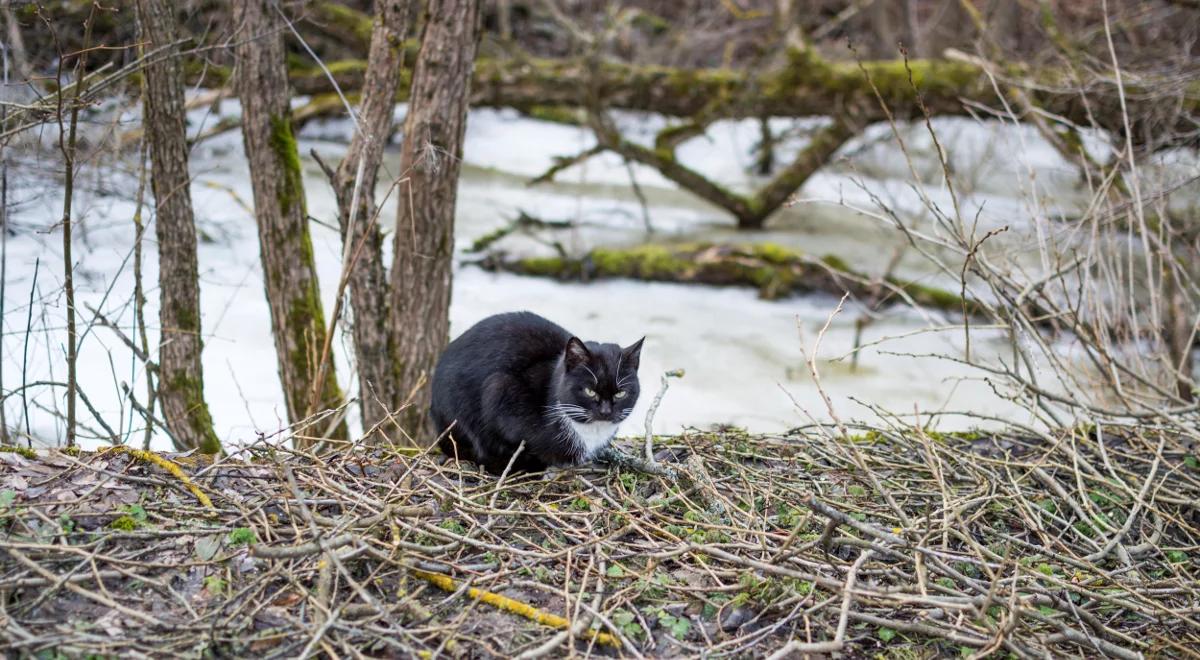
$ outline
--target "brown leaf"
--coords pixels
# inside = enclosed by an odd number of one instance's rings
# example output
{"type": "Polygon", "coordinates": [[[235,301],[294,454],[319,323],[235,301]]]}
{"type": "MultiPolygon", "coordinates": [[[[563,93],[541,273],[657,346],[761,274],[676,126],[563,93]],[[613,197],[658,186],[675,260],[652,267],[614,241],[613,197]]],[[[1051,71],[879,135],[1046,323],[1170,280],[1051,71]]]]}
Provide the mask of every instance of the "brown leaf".
{"type": "Polygon", "coordinates": [[[293,591],[289,591],[282,594],[272,601],[272,605],[288,608],[293,606],[303,600],[303,597],[299,594],[293,591]]]}

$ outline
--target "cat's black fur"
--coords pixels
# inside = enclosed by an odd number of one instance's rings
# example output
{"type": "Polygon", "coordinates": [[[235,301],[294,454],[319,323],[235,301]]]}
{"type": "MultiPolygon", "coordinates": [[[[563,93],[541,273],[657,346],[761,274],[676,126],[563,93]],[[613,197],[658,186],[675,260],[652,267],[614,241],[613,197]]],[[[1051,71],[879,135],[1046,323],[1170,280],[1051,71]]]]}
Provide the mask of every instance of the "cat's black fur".
{"type": "Polygon", "coordinates": [[[626,348],[610,343],[583,342],[559,326],[529,311],[495,315],[484,319],[450,343],[439,360],[433,377],[431,415],[438,431],[450,428],[438,445],[447,455],[479,463],[495,474],[503,471],[522,440],[526,445],[512,469],[533,470],[584,463],[612,438],[602,437],[630,414],[640,393],[637,372],[643,339],[626,348]],[[591,437],[590,447],[582,440],[591,437]]]}

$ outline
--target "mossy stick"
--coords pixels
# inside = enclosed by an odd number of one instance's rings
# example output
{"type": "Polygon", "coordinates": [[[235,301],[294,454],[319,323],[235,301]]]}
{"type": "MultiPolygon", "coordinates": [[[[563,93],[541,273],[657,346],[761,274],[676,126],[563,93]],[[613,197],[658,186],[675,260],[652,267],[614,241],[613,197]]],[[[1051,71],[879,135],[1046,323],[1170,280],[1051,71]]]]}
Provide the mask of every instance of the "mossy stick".
{"type": "MultiPolygon", "coordinates": [[[[570,623],[566,618],[543,611],[533,606],[499,594],[472,587],[465,592],[470,597],[508,612],[513,613],[540,624],[563,630],[569,629],[570,623]]],[[[414,569],[410,569],[411,574],[434,585],[445,591],[453,593],[459,590],[460,586],[453,578],[445,575],[414,569]]],[[[622,647],[621,642],[608,633],[589,630],[584,632],[584,636],[598,643],[614,647],[622,647]]]]}
{"type": "Polygon", "coordinates": [[[179,465],[151,451],[141,450],[122,445],[113,447],[107,451],[113,453],[125,453],[137,460],[159,466],[177,479],[188,489],[205,508],[213,509],[214,506],[210,499],[187,475],[179,465]]]}

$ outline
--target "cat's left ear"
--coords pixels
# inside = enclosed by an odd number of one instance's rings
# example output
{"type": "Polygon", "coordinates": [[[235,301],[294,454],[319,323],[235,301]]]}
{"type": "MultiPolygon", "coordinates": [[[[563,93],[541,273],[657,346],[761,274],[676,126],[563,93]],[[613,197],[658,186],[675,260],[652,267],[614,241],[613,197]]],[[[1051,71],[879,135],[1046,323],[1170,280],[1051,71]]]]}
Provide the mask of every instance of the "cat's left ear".
{"type": "Polygon", "coordinates": [[[582,341],[576,337],[572,336],[568,341],[565,350],[565,364],[568,370],[574,369],[591,361],[592,357],[590,351],[582,341]]]}
{"type": "Polygon", "coordinates": [[[626,348],[622,349],[622,362],[631,366],[635,371],[638,369],[640,361],[640,354],[645,338],[645,336],[633,344],[626,348]]]}

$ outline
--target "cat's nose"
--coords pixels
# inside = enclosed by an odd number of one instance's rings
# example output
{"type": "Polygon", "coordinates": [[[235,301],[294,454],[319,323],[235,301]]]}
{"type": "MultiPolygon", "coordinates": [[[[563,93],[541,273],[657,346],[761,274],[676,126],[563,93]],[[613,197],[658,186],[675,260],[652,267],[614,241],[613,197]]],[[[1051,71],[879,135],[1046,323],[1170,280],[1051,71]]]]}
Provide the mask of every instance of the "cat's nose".
{"type": "Polygon", "coordinates": [[[601,402],[599,409],[600,412],[603,417],[607,417],[611,416],[612,411],[612,407],[611,403],[607,402],[601,402]]]}

